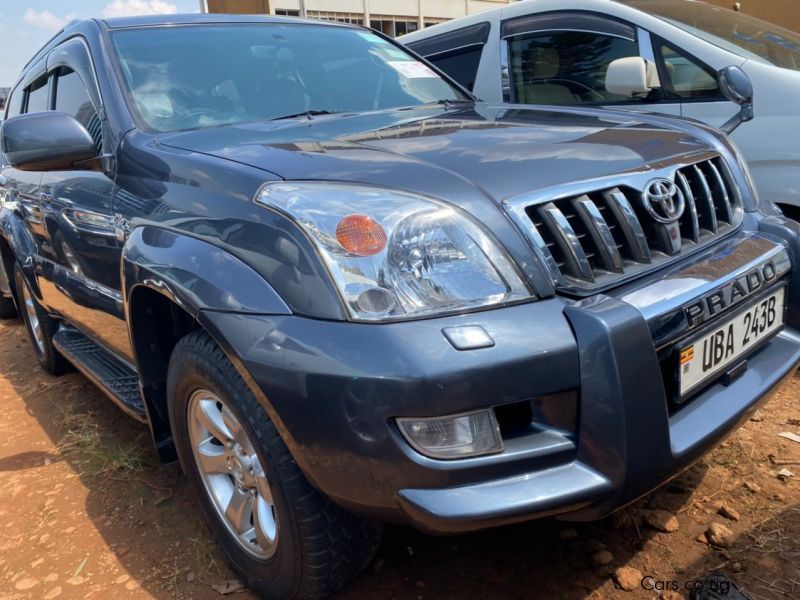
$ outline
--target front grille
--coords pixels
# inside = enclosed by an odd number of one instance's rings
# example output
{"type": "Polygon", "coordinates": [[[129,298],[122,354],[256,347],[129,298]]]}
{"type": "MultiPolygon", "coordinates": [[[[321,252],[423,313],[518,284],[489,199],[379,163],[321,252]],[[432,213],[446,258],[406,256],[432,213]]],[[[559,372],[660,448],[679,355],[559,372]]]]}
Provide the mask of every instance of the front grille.
{"type": "Polygon", "coordinates": [[[684,212],[676,222],[661,223],[646,209],[644,190],[654,177],[653,172],[639,178],[640,189],[627,183],[550,200],[538,201],[524,205],[524,218],[530,222],[526,228],[558,284],[569,287],[593,288],[609,284],[673,259],[713,240],[738,227],[742,219],[742,203],[738,188],[721,158],[717,156],[692,164],[673,167],[661,171],[663,178],[675,183],[684,199],[684,212]]]}

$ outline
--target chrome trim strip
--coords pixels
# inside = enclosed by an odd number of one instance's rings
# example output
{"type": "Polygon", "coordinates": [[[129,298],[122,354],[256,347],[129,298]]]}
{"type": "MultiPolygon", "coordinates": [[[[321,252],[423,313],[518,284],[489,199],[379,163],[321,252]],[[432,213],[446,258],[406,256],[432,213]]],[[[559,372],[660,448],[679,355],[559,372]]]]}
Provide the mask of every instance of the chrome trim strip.
{"type": "Polygon", "coordinates": [[[607,223],[597,206],[588,196],[584,195],[575,201],[576,212],[582,220],[594,242],[599,252],[599,256],[606,270],[612,272],[623,273],[622,259],[619,253],[616,242],[607,223]]]}
{"type": "Polygon", "coordinates": [[[574,197],[616,187],[630,187],[642,192],[650,180],[656,177],[674,178],[675,172],[679,169],[720,156],[717,152],[709,150],[694,153],[680,157],[680,160],[671,159],[648,164],[629,171],[620,172],[585,180],[561,184],[505,198],[503,203],[507,210],[514,210],[536,204],[553,201],[568,197],[574,197]]]}

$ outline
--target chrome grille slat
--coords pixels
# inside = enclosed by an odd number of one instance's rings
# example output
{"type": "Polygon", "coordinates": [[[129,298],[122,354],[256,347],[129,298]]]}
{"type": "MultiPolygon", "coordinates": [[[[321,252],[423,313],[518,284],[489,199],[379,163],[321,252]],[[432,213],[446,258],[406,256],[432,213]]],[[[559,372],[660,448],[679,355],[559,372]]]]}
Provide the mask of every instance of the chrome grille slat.
{"type": "Polygon", "coordinates": [[[686,208],[689,212],[688,224],[687,228],[689,232],[688,238],[695,243],[700,243],[700,228],[696,202],[689,183],[686,177],[681,171],[676,171],[676,182],[684,193],[686,204],[686,208]]]}
{"type": "Polygon", "coordinates": [[[719,171],[712,160],[707,163],[712,173],[714,181],[722,201],[719,207],[722,214],[720,219],[729,224],[733,222],[733,210],[729,195],[725,184],[719,171]]]}
{"type": "Polygon", "coordinates": [[[704,207],[703,214],[707,216],[708,228],[713,234],[717,234],[718,230],[718,222],[715,205],[711,191],[706,178],[703,172],[696,164],[691,167],[695,173],[696,177],[701,189],[701,195],[704,202],[704,207]]]}
{"type": "Polygon", "coordinates": [[[622,259],[610,229],[597,206],[588,196],[584,195],[574,201],[577,212],[594,243],[604,267],[608,271],[621,273],[623,269],[622,259]]]}
{"type": "Polygon", "coordinates": [[[633,208],[625,195],[619,189],[615,188],[603,194],[610,208],[615,215],[622,231],[630,252],[634,261],[644,263],[650,263],[651,257],[648,242],[639,220],[633,208]]]}
{"type": "Polygon", "coordinates": [[[589,281],[593,281],[592,269],[587,256],[574,230],[563,212],[552,202],[540,207],[540,213],[543,220],[548,224],[556,242],[566,259],[565,264],[573,277],[589,281]]]}
{"type": "Polygon", "coordinates": [[[505,203],[515,220],[537,249],[557,287],[576,292],[598,288],[670,261],[738,227],[743,217],[742,197],[728,164],[718,155],[707,153],[691,161],[676,165],[662,165],[655,169],[640,172],[636,177],[621,177],[622,184],[609,177],[592,190],[591,183],[573,185],[570,193],[548,198],[545,191],[513,199],[505,203]],[[657,196],[648,199],[644,193],[652,183],[667,179],[675,183],[673,195],[682,194],[685,208],[674,220],[665,220],[652,207],[664,209],[657,196]]]}

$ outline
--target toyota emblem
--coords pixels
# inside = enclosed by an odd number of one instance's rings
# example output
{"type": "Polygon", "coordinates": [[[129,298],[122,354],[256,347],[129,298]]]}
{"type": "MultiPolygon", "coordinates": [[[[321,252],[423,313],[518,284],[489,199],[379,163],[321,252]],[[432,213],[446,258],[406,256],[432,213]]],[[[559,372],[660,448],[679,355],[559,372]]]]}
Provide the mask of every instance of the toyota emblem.
{"type": "Polygon", "coordinates": [[[656,221],[663,224],[670,224],[676,222],[683,214],[685,207],[685,201],[684,194],[675,182],[665,178],[659,178],[649,181],[643,193],[644,207],[650,216],[656,221]]]}

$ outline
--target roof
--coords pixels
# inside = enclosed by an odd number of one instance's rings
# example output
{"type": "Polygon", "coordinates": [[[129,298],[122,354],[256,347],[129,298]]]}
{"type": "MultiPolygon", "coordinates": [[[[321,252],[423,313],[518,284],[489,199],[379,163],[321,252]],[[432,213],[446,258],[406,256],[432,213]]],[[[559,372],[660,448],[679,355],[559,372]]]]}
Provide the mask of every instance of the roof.
{"type": "Polygon", "coordinates": [[[165,14],[114,18],[99,20],[100,23],[109,29],[166,25],[230,23],[304,23],[308,24],[353,27],[349,25],[335,22],[310,19],[302,19],[295,17],[285,17],[265,15],[255,15],[192,13],[184,14],[165,14]]]}

